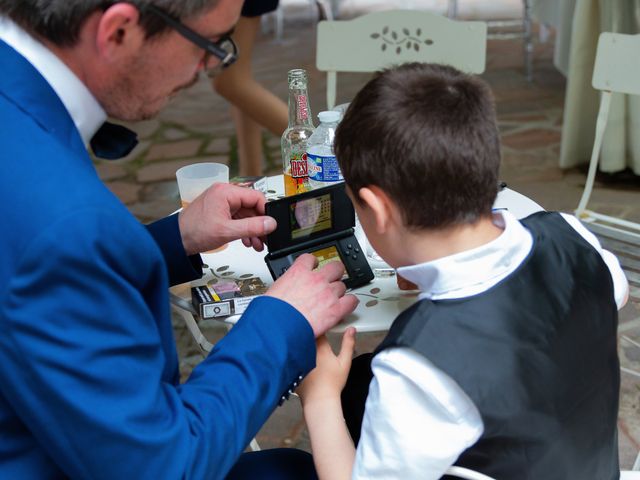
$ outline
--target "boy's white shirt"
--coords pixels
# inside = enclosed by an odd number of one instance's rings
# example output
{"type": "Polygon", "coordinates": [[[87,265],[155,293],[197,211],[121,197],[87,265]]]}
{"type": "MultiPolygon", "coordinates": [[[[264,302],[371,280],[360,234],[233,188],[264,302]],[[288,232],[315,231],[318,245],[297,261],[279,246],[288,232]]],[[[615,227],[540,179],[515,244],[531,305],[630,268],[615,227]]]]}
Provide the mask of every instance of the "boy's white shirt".
{"type": "MultiPolygon", "coordinates": [[[[352,479],[439,479],[460,454],[479,439],[483,431],[483,424],[477,408],[456,382],[421,355],[407,348],[392,348],[379,353],[372,362],[373,377],[367,399],[360,441],[357,449],[352,479]]],[[[421,291],[419,298],[437,299],[460,298],[478,294],[487,290],[513,272],[524,260],[532,249],[533,241],[530,232],[508,211],[494,212],[494,223],[504,229],[501,235],[490,243],[477,248],[422,264],[398,268],[398,273],[418,286],[421,291]]],[[[619,309],[623,306],[628,292],[628,283],[616,257],[601,247],[597,239],[574,216],[562,214],[563,218],[600,253],[611,273],[614,286],[614,295],[619,309]]]]}

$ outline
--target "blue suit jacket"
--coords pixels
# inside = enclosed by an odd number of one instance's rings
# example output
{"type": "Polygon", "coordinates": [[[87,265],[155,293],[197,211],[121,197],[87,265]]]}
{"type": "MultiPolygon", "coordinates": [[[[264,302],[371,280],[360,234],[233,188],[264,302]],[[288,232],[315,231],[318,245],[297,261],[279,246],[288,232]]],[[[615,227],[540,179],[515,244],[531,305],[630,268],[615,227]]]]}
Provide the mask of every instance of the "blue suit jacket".
{"type": "Polygon", "coordinates": [[[178,385],[178,367],[168,303],[168,270],[188,263],[181,245],[175,218],[152,227],[156,240],[100,182],[73,122],[58,97],[36,70],[12,49],[0,41],[0,187],[0,216],[2,224],[0,239],[0,478],[57,478],[65,476],[88,479],[153,478],[222,478],[266,419],[290,383],[313,368],[315,353],[313,334],[306,320],[288,304],[272,298],[256,299],[240,321],[195,370],[186,384],[178,385]],[[167,266],[163,252],[175,263],[167,266]]]}

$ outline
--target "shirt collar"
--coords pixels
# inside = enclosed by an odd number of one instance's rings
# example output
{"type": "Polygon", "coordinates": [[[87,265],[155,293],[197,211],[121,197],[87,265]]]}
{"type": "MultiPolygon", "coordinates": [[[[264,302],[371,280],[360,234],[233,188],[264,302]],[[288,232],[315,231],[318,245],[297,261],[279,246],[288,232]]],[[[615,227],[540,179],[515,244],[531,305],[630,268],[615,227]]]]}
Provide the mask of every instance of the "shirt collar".
{"type": "Polygon", "coordinates": [[[493,214],[494,224],[504,229],[499,237],[488,243],[479,247],[425,263],[397,268],[398,273],[418,286],[421,292],[420,298],[434,299],[459,298],[481,293],[497,283],[517,269],[531,251],[533,240],[527,229],[508,211],[498,211],[493,214]]]}
{"type": "Polygon", "coordinates": [[[57,94],[72,118],[86,146],[99,127],[103,124],[107,117],[104,110],[81,80],[69,69],[67,65],[41,43],[10,19],[4,16],[0,16],[0,38],[31,63],[45,79],[57,94]]]}

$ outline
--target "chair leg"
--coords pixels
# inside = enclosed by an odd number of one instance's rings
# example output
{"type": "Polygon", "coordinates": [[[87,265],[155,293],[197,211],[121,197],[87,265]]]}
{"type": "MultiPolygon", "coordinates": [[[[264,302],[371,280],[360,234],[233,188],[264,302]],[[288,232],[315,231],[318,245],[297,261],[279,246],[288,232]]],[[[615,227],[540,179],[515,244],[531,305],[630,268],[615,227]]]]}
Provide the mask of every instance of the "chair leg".
{"type": "Polygon", "coordinates": [[[317,8],[319,20],[327,20],[331,21],[334,20],[334,17],[331,4],[324,0],[315,0],[315,4],[317,8]]]}
{"type": "Polygon", "coordinates": [[[334,20],[340,18],[340,0],[330,0],[330,6],[332,14],[334,20]]]}
{"type": "Polygon", "coordinates": [[[448,4],[447,17],[451,19],[455,19],[457,17],[458,13],[458,7],[457,0],[448,0],[448,4]]]}
{"type": "Polygon", "coordinates": [[[210,343],[202,333],[198,326],[193,313],[181,305],[175,302],[181,300],[177,297],[172,295],[172,310],[182,318],[205,358],[214,346],[210,343]]]}
{"type": "Polygon", "coordinates": [[[284,14],[282,5],[279,5],[275,13],[275,35],[276,41],[281,41],[283,38],[284,18],[284,14]]]}
{"type": "Polygon", "coordinates": [[[260,451],[261,449],[256,439],[254,438],[253,438],[250,443],[250,447],[252,451],[260,451]]]}
{"type": "Polygon", "coordinates": [[[600,107],[596,124],[596,129],[594,143],[587,177],[584,190],[575,214],[580,219],[588,203],[592,191],[598,164],[600,151],[602,146],[609,110],[612,92],[603,91],[601,95],[600,107]]]}
{"type": "Polygon", "coordinates": [[[530,0],[523,0],[523,28],[524,50],[525,75],[528,82],[532,82],[533,72],[533,41],[532,28],[531,9],[530,0]]]}

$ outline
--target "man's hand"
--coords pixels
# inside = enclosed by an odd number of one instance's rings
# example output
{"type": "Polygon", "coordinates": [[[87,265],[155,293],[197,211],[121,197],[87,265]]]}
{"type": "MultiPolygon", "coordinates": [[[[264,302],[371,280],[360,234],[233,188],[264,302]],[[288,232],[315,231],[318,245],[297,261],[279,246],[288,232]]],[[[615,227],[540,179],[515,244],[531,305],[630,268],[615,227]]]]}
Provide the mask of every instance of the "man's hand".
{"type": "Polygon", "coordinates": [[[199,196],[186,208],[180,213],[179,224],[184,248],[188,255],[199,253],[218,248],[226,243],[240,238],[246,247],[252,247],[258,251],[262,251],[264,247],[264,237],[276,228],[276,223],[274,219],[264,215],[265,209],[265,198],[263,194],[255,190],[224,183],[215,183],[199,196]]]}
{"type": "Polygon", "coordinates": [[[322,335],[355,309],[358,303],[357,299],[353,294],[345,295],[346,288],[344,283],[340,280],[344,272],[344,266],[339,262],[329,262],[320,269],[312,271],[317,265],[317,260],[313,255],[306,254],[299,256],[286,273],[275,282],[266,294],[280,299],[287,302],[299,311],[309,322],[313,330],[315,338],[322,335]]]}

